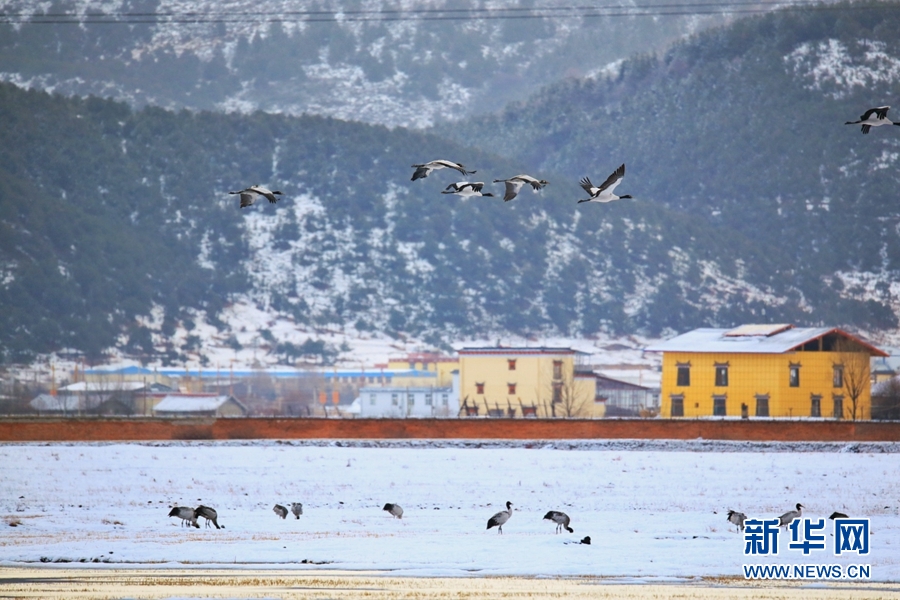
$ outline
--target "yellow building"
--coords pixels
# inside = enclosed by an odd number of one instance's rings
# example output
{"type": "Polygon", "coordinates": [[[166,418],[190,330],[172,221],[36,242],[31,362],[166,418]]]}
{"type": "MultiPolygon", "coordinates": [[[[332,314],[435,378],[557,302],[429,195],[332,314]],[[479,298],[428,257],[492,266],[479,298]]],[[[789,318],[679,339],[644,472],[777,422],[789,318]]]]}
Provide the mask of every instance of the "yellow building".
{"type": "Polygon", "coordinates": [[[606,405],[597,399],[595,374],[577,369],[577,351],[567,348],[519,348],[486,347],[482,348],[466,348],[459,351],[460,411],[469,415],[560,417],[603,417],[606,405]]]}
{"type": "Polygon", "coordinates": [[[661,389],[661,417],[745,416],[750,417],[816,417],[858,419],[870,419],[871,356],[886,357],[886,353],[838,328],[797,328],[787,324],[774,325],[745,325],[732,330],[704,328],[692,331],[646,349],[663,354],[661,389]]]}
{"type": "Polygon", "coordinates": [[[398,387],[408,386],[413,387],[450,387],[452,383],[452,373],[459,368],[459,361],[455,358],[431,352],[418,352],[395,358],[389,358],[386,366],[387,370],[398,371],[408,370],[406,375],[395,375],[391,384],[398,387]]]}

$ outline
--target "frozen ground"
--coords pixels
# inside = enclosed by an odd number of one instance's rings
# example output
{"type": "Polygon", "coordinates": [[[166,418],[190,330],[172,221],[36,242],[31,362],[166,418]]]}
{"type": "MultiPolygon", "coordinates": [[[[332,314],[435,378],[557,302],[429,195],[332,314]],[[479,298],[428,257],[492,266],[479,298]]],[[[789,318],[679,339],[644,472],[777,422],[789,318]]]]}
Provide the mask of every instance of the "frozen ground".
{"type": "Polygon", "coordinates": [[[389,571],[394,575],[433,576],[498,575],[581,575],[657,581],[704,576],[741,576],[741,564],[871,564],[873,580],[900,581],[900,444],[752,444],[713,442],[439,442],[343,442],[317,443],[267,441],[106,444],[0,444],[0,566],[70,561],[110,567],[242,567],[389,571]],[[804,558],[801,552],[787,550],[788,534],[782,532],[780,556],[750,561],[743,556],[743,538],[724,520],[729,507],[764,519],[779,515],[801,501],[810,517],[826,517],[834,510],[871,519],[871,554],[867,557],[834,557],[829,549],[804,558]],[[224,529],[186,529],[167,515],[172,505],[215,506],[224,529]],[[487,521],[509,499],[516,508],[502,535],[484,529],[487,521]],[[542,515],[552,508],[570,514],[575,534],[558,535],[542,515]],[[273,504],[304,503],[302,518],[282,520],[272,512],[273,504]],[[386,501],[403,505],[404,518],[398,521],[380,509],[386,501]],[[592,545],[577,544],[584,535],[592,536],[592,545]]]}

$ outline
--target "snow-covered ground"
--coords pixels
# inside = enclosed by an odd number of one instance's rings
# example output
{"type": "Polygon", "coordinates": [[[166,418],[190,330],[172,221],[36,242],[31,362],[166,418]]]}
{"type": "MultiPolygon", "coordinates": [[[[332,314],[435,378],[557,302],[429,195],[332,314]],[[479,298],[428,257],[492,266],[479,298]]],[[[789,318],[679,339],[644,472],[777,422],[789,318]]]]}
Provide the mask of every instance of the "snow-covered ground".
{"type": "Polygon", "coordinates": [[[390,571],[396,575],[589,575],[652,580],[706,576],[741,576],[741,564],[870,564],[875,580],[900,581],[900,472],[897,468],[900,444],[761,444],[728,442],[334,442],[251,441],[109,444],[0,444],[0,565],[65,561],[99,561],[100,566],[228,566],[390,571]],[[779,556],[749,560],[743,554],[743,538],[725,521],[728,508],[769,519],[789,509],[801,501],[809,517],[826,518],[833,510],[871,519],[871,555],[834,557],[830,548],[805,558],[801,552],[787,550],[788,532],[781,532],[779,556]],[[184,528],[167,514],[172,506],[202,504],[217,508],[222,530],[184,528]],[[516,510],[501,535],[485,529],[488,518],[511,500],[516,510]],[[568,512],[575,532],[558,535],[542,516],[550,509],[568,512]],[[282,520],[271,511],[276,502],[287,506],[302,501],[305,514],[282,520]],[[381,510],[386,502],[399,503],[405,511],[402,521],[381,510]],[[592,545],[576,543],[587,535],[592,545]]]}

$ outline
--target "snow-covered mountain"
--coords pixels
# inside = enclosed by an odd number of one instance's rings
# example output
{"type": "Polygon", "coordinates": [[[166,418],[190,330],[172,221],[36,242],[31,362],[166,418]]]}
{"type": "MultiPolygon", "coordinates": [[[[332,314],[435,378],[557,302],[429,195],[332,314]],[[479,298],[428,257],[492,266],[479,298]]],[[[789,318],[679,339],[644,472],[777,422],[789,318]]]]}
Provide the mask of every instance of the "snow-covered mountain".
{"type": "MultiPolygon", "coordinates": [[[[873,335],[897,329],[900,251],[895,204],[900,137],[894,127],[880,127],[867,136],[842,123],[871,106],[889,103],[897,84],[897,11],[876,4],[865,9],[792,11],[699,34],[658,57],[637,56],[591,78],[567,80],[495,115],[462,120],[429,133],[311,116],[138,110],[111,101],[60,97],[0,84],[0,213],[0,347],[6,359],[71,347],[98,360],[108,349],[151,363],[219,365],[232,359],[268,365],[309,359],[358,361],[388,349],[450,348],[461,341],[583,340],[591,348],[613,347],[617,338],[653,338],[699,326],[762,322],[841,325],[873,335]],[[441,195],[444,186],[462,177],[446,170],[410,182],[411,165],[440,156],[466,163],[496,195],[503,189],[491,181],[526,171],[551,181],[540,194],[524,189],[514,201],[441,195]],[[586,174],[598,182],[623,161],[629,166],[621,189],[637,199],[605,205],[575,203],[584,194],[577,182],[586,174]],[[284,192],[281,202],[240,210],[228,191],[263,182],[284,192]]],[[[639,352],[640,342],[628,341],[628,352],[639,352]]]]}
{"type": "MultiPolygon", "coordinates": [[[[730,19],[730,15],[709,8],[672,11],[663,0],[636,5],[628,0],[606,4],[606,9],[577,8],[562,0],[535,3],[524,1],[371,0],[320,0],[299,5],[281,0],[114,0],[45,2],[40,0],[9,0],[3,3],[5,23],[0,25],[0,80],[66,94],[108,96],[135,104],[247,112],[258,110],[291,114],[317,114],[392,126],[420,127],[498,109],[560,79],[593,73],[636,52],[658,49],[683,36],[730,19]]],[[[778,4],[761,2],[762,9],[778,4]]]]}

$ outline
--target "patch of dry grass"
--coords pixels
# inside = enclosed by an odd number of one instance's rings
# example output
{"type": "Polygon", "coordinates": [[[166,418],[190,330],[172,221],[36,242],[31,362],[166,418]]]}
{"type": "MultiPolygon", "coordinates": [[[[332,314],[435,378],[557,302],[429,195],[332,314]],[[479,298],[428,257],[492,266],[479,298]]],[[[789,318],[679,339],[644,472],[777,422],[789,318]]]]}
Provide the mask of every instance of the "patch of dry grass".
{"type": "Polygon", "coordinates": [[[0,568],[4,597],[55,600],[118,600],[125,597],[156,599],[184,596],[195,598],[281,598],[285,600],[340,598],[348,600],[405,600],[428,599],[491,600],[498,599],[527,600],[545,599],[586,600],[591,599],[656,600],[666,598],[690,600],[719,600],[732,598],[743,600],[858,600],[875,598],[900,600],[900,585],[872,583],[824,584],[813,588],[788,582],[751,582],[730,578],[710,578],[682,584],[623,585],[595,577],[561,578],[496,577],[464,578],[401,578],[379,573],[350,573],[331,571],[212,571],[200,569],[154,571],[146,570],[109,570],[42,568],[0,568]]]}

